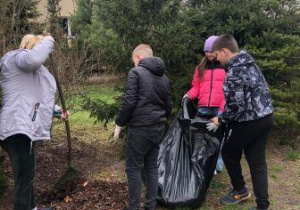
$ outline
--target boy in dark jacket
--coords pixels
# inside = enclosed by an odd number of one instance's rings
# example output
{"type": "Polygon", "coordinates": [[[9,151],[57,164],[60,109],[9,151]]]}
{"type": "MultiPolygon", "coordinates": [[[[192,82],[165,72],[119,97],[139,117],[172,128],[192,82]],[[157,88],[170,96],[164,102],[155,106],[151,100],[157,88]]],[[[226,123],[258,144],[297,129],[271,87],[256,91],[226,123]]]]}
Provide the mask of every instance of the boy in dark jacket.
{"type": "Polygon", "coordinates": [[[142,184],[142,169],[144,173],[147,188],[146,192],[146,199],[144,209],[153,210],[156,206],[156,198],[158,187],[158,172],[157,161],[159,150],[159,145],[163,137],[165,128],[165,124],[167,117],[171,112],[171,97],[169,81],[166,75],[164,74],[165,68],[164,62],[159,57],[153,57],[153,53],[151,47],[147,45],[141,44],[133,51],[132,56],[135,67],[129,71],[127,81],[123,102],[117,117],[114,138],[117,139],[123,126],[128,125],[128,140],[125,153],[126,157],[126,172],[128,180],[129,200],[129,205],[124,209],[137,210],[140,208],[140,196],[142,184]]]}
{"type": "Polygon", "coordinates": [[[268,209],[269,205],[267,166],[265,156],[266,143],[273,124],[273,108],[268,86],[262,73],[252,57],[243,51],[239,53],[238,45],[235,39],[230,35],[220,35],[214,43],[213,47],[213,51],[217,54],[217,58],[225,68],[227,75],[223,87],[226,103],[222,117],[216,117],[211,120],[215,125],[226,124],[226,136],[222,153],[225,165],[228,171],[234,189],[226,196],[220,199],[221,204],[235,204],[247,199],[251,196],[247,189],[243,176],[240,162],[243,150],[250,169],[254,192],[256,199],[257,207],[251,209],[258,209],[263,210],[268,209]]]}

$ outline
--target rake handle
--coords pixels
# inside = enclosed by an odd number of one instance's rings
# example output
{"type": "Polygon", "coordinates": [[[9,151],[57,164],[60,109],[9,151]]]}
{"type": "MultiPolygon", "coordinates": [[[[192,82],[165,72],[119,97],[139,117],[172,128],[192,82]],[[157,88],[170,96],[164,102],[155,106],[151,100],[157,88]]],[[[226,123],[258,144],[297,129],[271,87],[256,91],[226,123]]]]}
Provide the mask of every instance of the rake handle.
{"type": "MultiPolygon", "coordinates": [[[[56,63],[53,57],[53,56],[52,52],[49,56],[50,62],[52,67],[53,73],[55,79],[59,94],[59,98],[60,98],[63,110],[66,111],[65,97],[64,96],[61,84],[59,80],[58,72],[58,68],[56,63]]],[[[68,152],[67,157],[68,165],[70,168],[71,164],[71,156],[72,148],[71,135],[69,121],[67,120],[65,120],[65,125],[67,137],[68,147],[68,152]]]]}

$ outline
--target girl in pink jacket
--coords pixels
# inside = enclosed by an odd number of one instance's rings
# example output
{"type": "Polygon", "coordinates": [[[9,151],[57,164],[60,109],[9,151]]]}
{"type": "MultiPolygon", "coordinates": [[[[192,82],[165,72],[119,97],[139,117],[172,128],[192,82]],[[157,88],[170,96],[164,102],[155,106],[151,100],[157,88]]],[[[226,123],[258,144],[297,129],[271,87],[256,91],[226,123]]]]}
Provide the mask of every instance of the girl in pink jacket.
{"type": "MultiPolygon", "coordinates": [[[[226,75],[225,71],[217,60],[216,58],[216,54],[212,52],[212,46],[214,42],[219,36],[210,36],[205,42],[204,49],[205,55],[198,66],[196,67],[192,83],[192,87],[183,97],[188,97],[192,100],[198,98],[198,111],[197,115],[209,118],[217,116],[221,116],[224,109],[225,101],[223,90],[223,83],[226,75]]],[[[217,172],[222,170],[223,162],[221,156],[219,156],[218,163],[216,168],[217,172]]]]}

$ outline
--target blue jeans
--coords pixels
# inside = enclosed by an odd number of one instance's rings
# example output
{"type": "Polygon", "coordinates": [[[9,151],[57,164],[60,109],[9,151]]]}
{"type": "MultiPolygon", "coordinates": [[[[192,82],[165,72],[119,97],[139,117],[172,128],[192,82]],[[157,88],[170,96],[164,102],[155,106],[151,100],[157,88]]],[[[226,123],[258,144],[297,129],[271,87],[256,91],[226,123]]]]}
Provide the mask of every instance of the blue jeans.
{"type": "Polygon", "coordinates": [[[146,188],[146,196],[144,208],[146,209],[153,210],[156,208],[156,202],[158,187],[158,168],[157,161],[159,150],[159,145],[162,141],[165,130],[164,124],[155,124],[157,125],[141,126],[129,126],[128,131],[128,140],[126,148],[126,168],[125,168],[127,176],[128,181],[129,199],[129,206],[128,206],[130,210],[138,210],[140,207],[140,197],[142,185],[142,173],[144,173],[146,188]]]}
{"type": "Polygon", "coordinates": [[[224,142],[222,138],[221,142],[220,149],[219,153],[216,167],[216,171],[222,171],[224,163],[223,160],[221,151],[222,151],[223,146],[224,142]]]}

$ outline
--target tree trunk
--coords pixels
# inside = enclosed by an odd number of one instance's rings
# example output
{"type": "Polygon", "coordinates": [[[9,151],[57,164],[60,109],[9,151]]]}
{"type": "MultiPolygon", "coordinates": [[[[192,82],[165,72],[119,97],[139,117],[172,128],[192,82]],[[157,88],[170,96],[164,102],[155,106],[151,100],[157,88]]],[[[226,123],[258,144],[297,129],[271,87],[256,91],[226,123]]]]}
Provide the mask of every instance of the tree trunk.
{"type": "Polygon", "coordinates": [[[16,10],[16,1],[13,1],[12,9],[11,18],[11,26],[10,31],[11,37],[14,37],[14,31],[13,33],[15,25],[16,10]]]}

